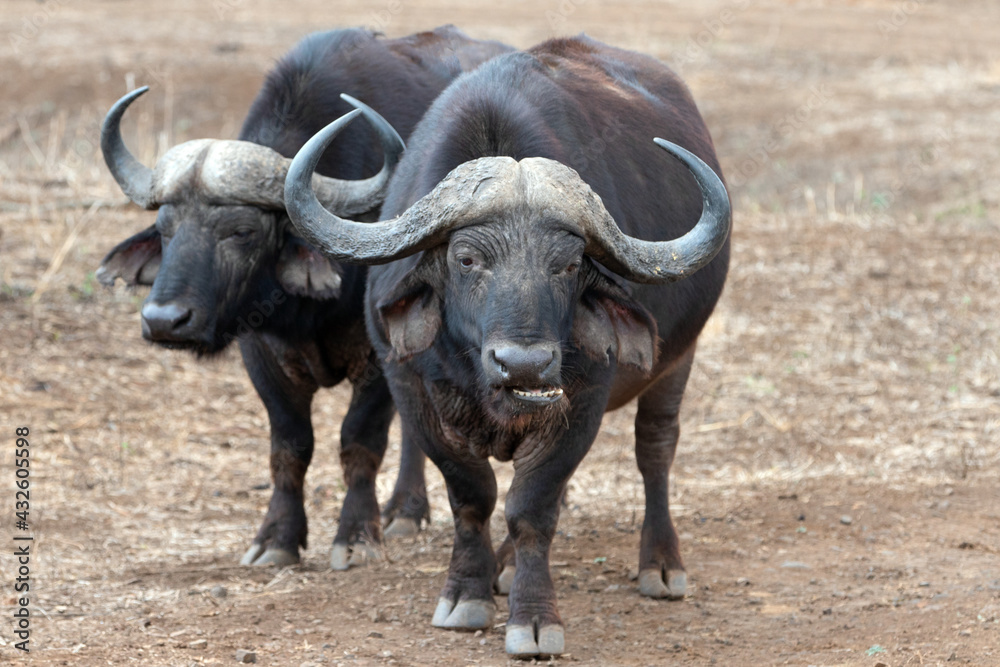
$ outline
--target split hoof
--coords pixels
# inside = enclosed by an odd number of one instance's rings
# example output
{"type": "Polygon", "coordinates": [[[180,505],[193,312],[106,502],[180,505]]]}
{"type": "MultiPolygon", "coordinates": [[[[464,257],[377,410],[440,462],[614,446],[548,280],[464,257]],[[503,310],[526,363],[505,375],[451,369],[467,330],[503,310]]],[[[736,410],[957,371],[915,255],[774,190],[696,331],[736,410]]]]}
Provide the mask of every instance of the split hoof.
{"type": "Polygon", "coordinates": [[[253,543],[240,559],[239,564],[243,566],[251,566],[257,558],[264,552],[264,548],[263,544],[253,543]]]}
{"type": "Polygon", "coordinates": [[[240,560],[240,564],[246,566],[272,566],[283,567],[298,564],[300,561],[298,554],[284,549],[276,548],[267,548],[266,551],[262,544],[254,543],[247,551],[240,560]]]}
{"type": "Polygon", "coordinates": [[[564,628],[559,625],[550,625],[542,627],[536,633],[534,625],[507,625],[505,641],[505,652],[515,658],[532,658],[540,656],[549,656],[560,655],[564,652],[565,642],[564,628]]]}
{"type": "Polygon", "coordinates": [[[496,609],[492,600],[464,600],[455,605],[448,599],[440,598],[432,620],[432,625],[439,628],[465,630],[485,629],[492,625],[496,609]]]}
{"type": "Polygon", "coordinates": [[[686,592],[687,579],[686,574],[683,570],[670,570],[666,572],[666,581],[664,581],[662,572],[658,569],[646,569],[639,572],[639,587],[641,594],[653,598],[682,599],[686,592]]]}
{"type": "Polygon", "coordinates": [[[334,544],[331,550],[330,561],[330,568],[337,571],[344,571],[352,567],[359,567],[378,560],[381,558],[379,551],[370,544],[360,542],[352,545],[344,544],[334,544]]]}
{"type": "Polygon", "coordinates": [[[397,517],[392,519],[383,532],[384,537],[393,539],[414,537],[420,532],[419,522],[413,519],[404,517],[397,517]]]}
{"type": "Polygon", "coordinates": [[[516,566],[506,565],[498,577],[495,586],[499,595],[509,595],[514,579],[516,571],[516,566]]]}

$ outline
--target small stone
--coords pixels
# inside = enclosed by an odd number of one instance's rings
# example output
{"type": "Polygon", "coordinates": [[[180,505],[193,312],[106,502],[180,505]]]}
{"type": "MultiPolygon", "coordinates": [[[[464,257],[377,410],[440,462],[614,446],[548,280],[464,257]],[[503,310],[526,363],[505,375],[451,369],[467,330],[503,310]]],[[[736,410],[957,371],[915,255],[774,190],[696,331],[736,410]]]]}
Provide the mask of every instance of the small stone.
{"type": "Polygon", "coordinates": [[[840,523],[844,525],[851,525],[853,522],[853,518],[848,515],[844,515],[840,517],[840,523]]]}
{"type": "Polygon", "coordinates": [[[928,587],[930,586],[930,582],[926,581],[921,581],[923,582],[919,582],[918,586],[921,587],[928,587]]]}
{"type": "Polygon", "coordinates": [[[370,631],[367,635],[367,637],[372,638],[383,638],[383,634],[379,632],[375,631],[370,631]]]}
{"type": "Polygon", "coordinates": [[[236,651],[235,657],[237,662],[243,664],[249,664],[256,663],[257,659],[256,652],[247,650],[241,649],[236,651]]]}
{"type": "Polygon", "coordinates": [[[201,639],[192,641],[188,644],[188,648],[193,649],[202,649],[206,648],[208,643],[206,639],[201,639]]]}
{"type": "Polygon", "coordinates": [[[750,580],[746,577],[741,577],[736,580],[736,585],[741,586],[750,586],[751,584],[750,580]]]}
{"type": "Polygon", "coordinates": [[[803,562],[795,561],[785,561],[781,566],[782,568],[791,569],[810,569],[811,566],[803,562]]]}
{"type": "Polygon", "coordinates": [[[478,638],[483,636],[483,632],[480,628],[479,630],[476,630],[474,634],[474,637],[478,638]]]}
{"type": "Polygon", "coordinates": [[[372,610],[370,615],[370,619],[372,623],[387,622],[384,614],[380,609],[376,608],[372,610]]]}
{"type": "Polygon", "coordinates": [[[221,585],[216,585],[210,589],[210,595],[214,598],[221,599],[227,597],[228,593],[227,589],[221,585]]]}

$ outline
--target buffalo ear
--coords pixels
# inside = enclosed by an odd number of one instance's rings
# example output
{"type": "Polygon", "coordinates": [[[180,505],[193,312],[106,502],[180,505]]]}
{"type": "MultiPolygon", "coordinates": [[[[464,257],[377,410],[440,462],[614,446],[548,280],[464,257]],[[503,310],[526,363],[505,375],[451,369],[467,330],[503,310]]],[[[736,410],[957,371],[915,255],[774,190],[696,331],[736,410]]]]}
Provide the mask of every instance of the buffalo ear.
{"type": "Polygon", "coordinates": [[[655,363],[658,351],[656,322],[646,309],[629,296],[626,291],[598,271],[596,267],[590,266],[588,270],[587,282],[576,308],[573,326],[573,339],[589,357],[606,362],[609,360],[609,352],[614,353],[618,363],[633,366],[648,374],[655,363]]]}
{"type": "Polygon", "coordinates": [[[433,253],[425,253],[415,268],[406,272],[376,304],[383,329],[392,348],[391,360],[402,361],[425,350],[432,345],[441,328],[442,318],[440,300],[427,277],[434,269],[435,259],[427,257],[433,253]]]}
{"type": "Polygon", "coordinates": [[[127,285],[152,285],[157,274],[162,255],[160,234],[154,225],[118,244],[105,256],[95,274],[98,281],[107,286],[112,286],[117,278],[121,277],[127,285]]]}
{"type": "Polygon", "coordinates": [[[277,262],[276,276],[283,289],[293,295],[321,300],[325,300],[339,298],[341,291],[341,277],[338,266],[300,238],[288,235],[277,262]]]}

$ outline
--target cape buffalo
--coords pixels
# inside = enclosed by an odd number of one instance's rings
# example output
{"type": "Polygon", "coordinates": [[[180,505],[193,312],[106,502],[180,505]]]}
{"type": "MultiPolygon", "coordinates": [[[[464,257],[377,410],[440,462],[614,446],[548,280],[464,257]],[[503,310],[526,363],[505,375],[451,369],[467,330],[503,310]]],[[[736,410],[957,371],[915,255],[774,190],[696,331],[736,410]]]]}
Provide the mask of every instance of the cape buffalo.
{"type": "Polygon", "coordinates": [[[381,361],[407,438],[416,442],[442,471],[454,514],[455,536],[449,573],[431,623],[437,627],[470,629],[490,626],[495,608],[492,595],[497,566],[488,526],[498,490],[488,457],[514,462],[514,478],[506,499],[505,515],[516,564],[510,579],[506,651],[517,656],[563,653],[565,636],[547,563],[562,490],[596,436],[604,412],[638,397],[635,455],[645,484],[646,506],[639,556],[641,593],[655,597],[683,597],[686,579],[668,507],[668,475],[678,437],[678,412],[699,335],[721,292],[727,271],[730,204],[708,131],[686,86],[658,60],[581,37],[548,41],[528,51],[501,56],[457,80],[437,99],[417,128],[388,190],[382,213],[389,221],[367,224],[347,221],[323,209],[310,188],[310,178],[317,158],[338,130],[333,126],[308,142],[293,162],[286,179],[286,202],[292,221],[309,243],[334,260],[379,265],[370,269],[365,307],[369,334],[381,361]]]}
{"type": "MultiPolygon", "coordinates": [[[[293,232],[283,206],[283,179],[292,155],[318,130],[352,108],[339,97],[344,92],[366,101],[385,114],[392,126],[365,105],[352,100],[370,123],[352,125],[339,146],[324,155],[314,182],[324,203],[343,214],[376,220],[388,177],[404,147],[393,126],[406,137],[435,98],[457,75],[510,48],[498,43],[472,40],[450,25],[391,41],[363,28],[312,34],[295,46],[269,73],[246,118],[237,141],[197,140],[172,148],[152,170],[140,164],[124,147],[118,127],[123,113],[144,89],[123,97],[109,112],[102,133],[102,149],[108,166],[125,193],[140,206],[158,211],[155,225],[119,244],[104,259],[97,275],[102,282],[153,285],[141,311],[143,337],[162,346],[191,350],[199,355],[215,355],[237,337],[246,368],[268,412],[271,426],[270,465],[274,488],[266,516],[242,563],[283,565],[296,562],[308,536],[302,488],[315,443],[309,410],[314,392],[347,379],[353,384],[352,400],[341,430],[341,460],[348,489],[331,555],[331,566],[341,570],[362,559],[381,533],[374,481],[387,444],[387,432],[395,408],[367,339],[362,314],[366,269],[327,260],[293,232]]],[[[395,490],[386,510],[387,534],[413,532],[427,513],[422,451],[407,446],[395,490]]]]}

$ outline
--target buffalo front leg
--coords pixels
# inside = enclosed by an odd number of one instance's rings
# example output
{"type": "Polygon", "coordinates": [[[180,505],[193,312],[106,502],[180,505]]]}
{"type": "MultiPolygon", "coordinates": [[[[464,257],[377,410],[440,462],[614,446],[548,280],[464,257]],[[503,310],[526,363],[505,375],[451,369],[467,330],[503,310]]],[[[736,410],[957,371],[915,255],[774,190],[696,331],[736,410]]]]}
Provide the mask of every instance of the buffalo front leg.
{"type": "Polygon", "coordinates": [[[298,563],[300,559],[299,548],[306,548],[308,531],[303,499],[303,489],[305,474],[311,457],[304,458],[300,455],[306,446],[303,439],[290,446],[291,441],[272,438],[270,465],[274,487],[265,518],[251,546],[240,560],[240,564],[260,566],[271,565],[282,567],[298,563]]]}
{"type": "Polygon", "coordinates": [[[568,480],[590,447],[596,435],[607,400],[608,389],[599,385],[572,397],[573,409],[566,423],[573,425],[545,443],[537,441],[525,446],[526,452],[516,451],[513,459],[515,474],[506,498],[505,515],[510,540],[513,544],[516,567],[509,585],[509,602],[510,614],[507,622],[505,646],[508,654],[522,658],[563,654],[565,644],[564,626],[558,611],[555,590],[550,571],[549,560],[551,543],[557,527],[561,499],[568,480]]]}
{"type": "Polygon", "coordinates": [[[669,471],[673,461],[679,434],[679,411],[694,356],[693,347],[669,373],[663,376],[639,398],[635,422],[636,444],[636,460],[643,479],[646,501],[646,510],[641,535],[639,558],[639,586],[641,594],[655,598],[681,599],[685,596],[687,581],[686,573],[680,555],[678,537],[669,513],[668,488],[669,471]]]}
{"type": "Polygon", "coordinates": [[[389,427],[394,413],[392,398],[384,377],[372,361],[367,372],[354,384],[351,403],[342,425],[340,458],[347,490],[330,556],[331,569],[346,570],[352,565],[360,565],[375,557],[375,545],[381,542],[381,527],[375,482],[387,445],[389,427]]]}
{"type": "Polygon", "coordinates": [[[240,351],[251,381],[266,409],[271,425],[271,477],[274,487],[264,520],[250,547],[240,560],[241,565],[276,565],[280,567],[299,562],[299,548],[305,548],[308,529],[302,491],[313,450],[313,430],[310,415],[312,399],[318,387],[311,376],[304,374],[287,374],[276,358],[274,350],[259,336],[240,337],[240,351]]]}
{"type": "Polygon", "coordinates": [[[491,541],[489,521],[496,504],[497,492],[495,477],[491,466],[484,460],[462,460],[432,455],[433,459],[445,478],[454,519],[455,536],[447,580],[441,591],[432,621],[434,627],[462,630],[473,630],[487,628],[492,624],[496,609],[492,594],[496,563],[491,541]]]}
{"type": "Polygon", "coordinates": [[[297,382],[288,377],[281,371],[270,352],[257,338],[241,339],[241,349],[248,372],[268,412],[271,428],[270,470],[273,483],[273,490],[266,516],[251,546],[239,561],[244,565],[271,565],[284,566],[299,562],[299,549],[307,546],[307,523],[303,500],[304,478],[313,453],[314,437],[310,416],[311,400],[317,388],[314,382],[304,380],[297,382]]]}

